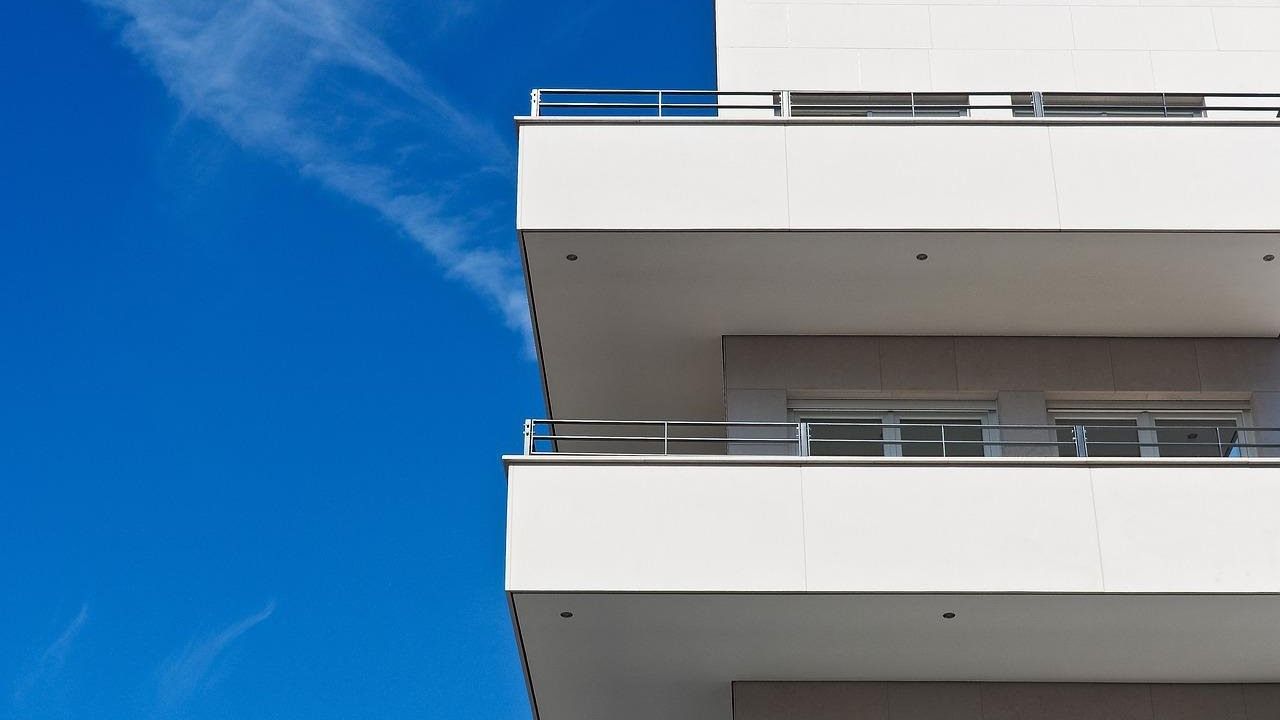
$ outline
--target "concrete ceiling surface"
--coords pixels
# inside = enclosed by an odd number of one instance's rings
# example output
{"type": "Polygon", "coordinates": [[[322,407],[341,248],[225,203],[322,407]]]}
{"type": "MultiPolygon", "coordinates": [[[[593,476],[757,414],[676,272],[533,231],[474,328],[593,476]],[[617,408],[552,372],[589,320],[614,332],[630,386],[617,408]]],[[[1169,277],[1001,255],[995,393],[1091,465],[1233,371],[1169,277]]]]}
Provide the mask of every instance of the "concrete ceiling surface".
{"type": "Polygon", "coordinates": [[[1059,682],[1276,682],[1280,675],[1280,595],[1152,595],[644,594],[514,594],[514,605],[536,704],[542,720],[731,720],[731,682],[739,680],[873,680],[1059,682]]]}
{"type": "Polygon", "coordinates": [[[555,418],[716,419],[722,417],[721,336],[748,334],[1207,336],[1276,336],[1280,331],[1280,262],[1262,262],[1263,255],[1280,252],[1280,233],[1263,232],[707,231],[526,231],[522,234],[549,401],[555,418]]]}

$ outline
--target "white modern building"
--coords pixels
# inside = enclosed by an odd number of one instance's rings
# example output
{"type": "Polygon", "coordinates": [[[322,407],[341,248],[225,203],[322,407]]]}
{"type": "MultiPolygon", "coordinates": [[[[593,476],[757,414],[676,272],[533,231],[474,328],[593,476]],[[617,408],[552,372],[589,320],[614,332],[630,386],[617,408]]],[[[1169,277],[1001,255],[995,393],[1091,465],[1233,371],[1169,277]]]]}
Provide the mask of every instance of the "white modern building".
{"type": "Polygon", "coordinates": [[[1203,720],[1280,718],[1280,261],[1280,0],[717,0],[718,92],[541,90],[519,128],[518,225],[550,418],[528,423],[524,454],[505,458],[509,488],[506,590],[538,720],[1203,720]]]}

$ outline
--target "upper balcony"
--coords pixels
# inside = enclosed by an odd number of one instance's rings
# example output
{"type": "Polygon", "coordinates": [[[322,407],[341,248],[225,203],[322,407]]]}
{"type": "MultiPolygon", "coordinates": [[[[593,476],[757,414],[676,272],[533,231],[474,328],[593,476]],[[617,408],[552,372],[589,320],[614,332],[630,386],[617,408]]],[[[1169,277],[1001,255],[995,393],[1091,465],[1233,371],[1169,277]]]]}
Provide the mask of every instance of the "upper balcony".
{"type": "Polygon", "coordinates": [[[1280,335],[1280,174],[1280,95],[1039,93],[1035,92],[882,93],[540,91],[529,117],[521,118],[518,220],[551,416],[716,418],[722,410],[721,338],[727,335],[930,335],[1218,337],[1280,335]]]}
{"type": "Polygon", "coordinates": [[[1280,207],[1270,200],[1280,194],[1280,180],[1272,170],[1280,160],[1280,94],[970,92],[932,93],[535,90],[530,118],[520,118],[521,162],[518,225],[522,230],[839,230],[1270,231],[1280,227],[1280,207]]]}

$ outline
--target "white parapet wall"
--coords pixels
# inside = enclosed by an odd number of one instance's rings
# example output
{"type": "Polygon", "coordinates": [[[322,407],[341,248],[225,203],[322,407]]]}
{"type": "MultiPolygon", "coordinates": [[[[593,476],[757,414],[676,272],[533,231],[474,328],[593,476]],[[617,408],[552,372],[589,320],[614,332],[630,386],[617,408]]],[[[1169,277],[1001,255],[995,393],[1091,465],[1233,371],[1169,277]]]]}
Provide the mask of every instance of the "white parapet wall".
{"type": "Polygon", "coordinates": [[[1007,229],[1030,230],[1273,230],[1280,227],[1280,128],[1268,125],[1158,122],[1026,123],[1010,120],[861,124],[712,120],[698,122],[524,121],[520,128],[520,173],[517,226],[522,230],[617,229],[1007,229]]]}
{"type": "Polygon", "coordinates": [[[716,0],[718,83],[723,90],[772,89],[907,91],[1011,90],[1026,87],[1048,91],[1135,92],[1273,91],[1280,72],[1280,0],[1060,0],[1049,4],[1040,0],[826,0],[716,0]]]}
{"type": "Polygon", "coordinates": [[[1275,508],[1280,506],[1280,463],[1265,460],[1206,463],[1168,460],[1134,464],[1102,461],[848,462],[726,460],[671,462],[553,458],[509,458],[507,589],[512,592],[1085,593],[1215,594],[1280,592],[1280,524],[1275,523],[1275,508]]]}

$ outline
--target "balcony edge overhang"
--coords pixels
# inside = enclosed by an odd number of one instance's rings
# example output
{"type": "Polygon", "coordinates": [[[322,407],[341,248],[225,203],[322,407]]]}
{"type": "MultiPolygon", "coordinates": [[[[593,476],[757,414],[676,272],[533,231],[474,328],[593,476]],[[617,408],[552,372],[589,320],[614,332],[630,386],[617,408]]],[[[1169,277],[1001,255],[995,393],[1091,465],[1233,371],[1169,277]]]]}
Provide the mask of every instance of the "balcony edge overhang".
{"type": "Polygon", "coordinates": [[[983,118],[869,117],[631,117],[515,116],[512,121],[516,128],[540,125],[572,126],[577,125],[649,125],[672,126],[688,125],[709,126],[776,126],[780,125],[813,126],[937,126],[960,127],[1001,126],[1066,126],[1121,127],[1145,126],[1156,127],[1185,126],[1208,127],[1280,127],[1280,123],[1276,119],[1178,118],[1114,118],[1047,117],[1031,118],[983,118]]]}
{"type": "Polygon", "coordinates": [[[1007,467],[1013,466],[1081,468],[1162,468],[1209,467],[1234,468],[1245,467],[1280,468],[1280,458],[1235,458],[1225,459],[1203,458],[1109,458],[1101,457],[1079,458],[1035,457],[923,457],[913,458],[812,456],[800,457],[757,455],[586,455],[558,454],[536,455],[508,454],[501,457],[505,468],[523,465],[564,465],[713,466],[802,466],[843,467],[1007,467]]]}

